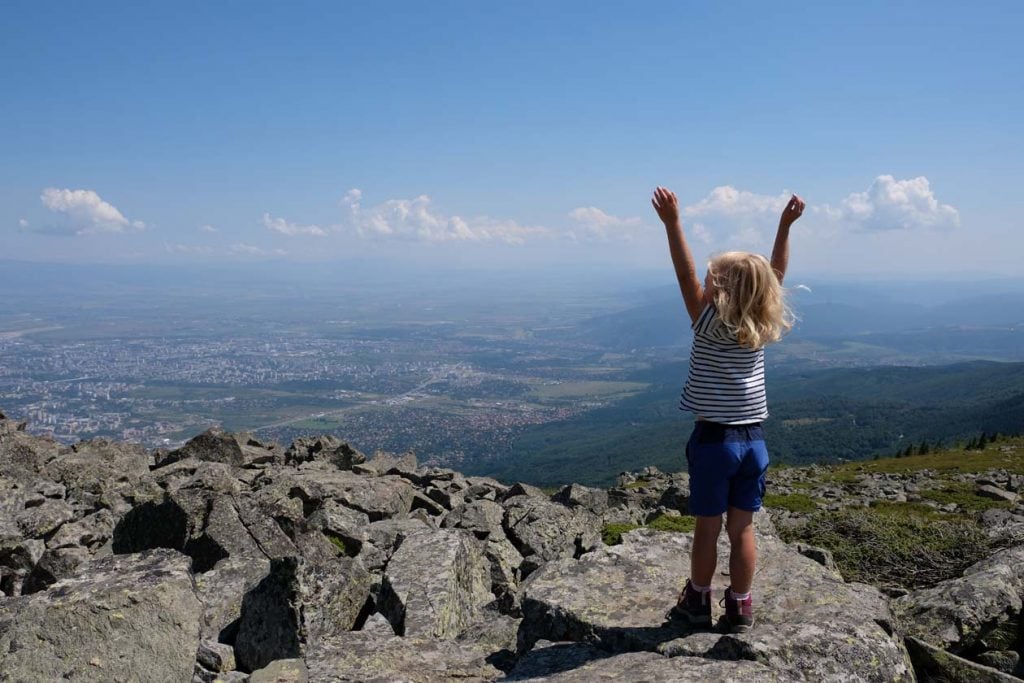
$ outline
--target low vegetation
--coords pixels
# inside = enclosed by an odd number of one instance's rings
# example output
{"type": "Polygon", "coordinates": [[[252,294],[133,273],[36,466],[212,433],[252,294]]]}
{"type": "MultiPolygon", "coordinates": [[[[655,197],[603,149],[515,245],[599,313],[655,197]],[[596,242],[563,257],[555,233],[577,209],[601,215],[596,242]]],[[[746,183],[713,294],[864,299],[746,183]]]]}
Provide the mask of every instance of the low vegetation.
{"type": "Polygon", "coordinates": [[[616,545],[620,543],[622,534],[642,526],[660,531],[679,532],[693,532],[695,525],[695,518],[690,515],[671,515],[661,514],[644,525],[626,524],[607,524],[602,529],[602,540],[607,545],[616,545]]]}

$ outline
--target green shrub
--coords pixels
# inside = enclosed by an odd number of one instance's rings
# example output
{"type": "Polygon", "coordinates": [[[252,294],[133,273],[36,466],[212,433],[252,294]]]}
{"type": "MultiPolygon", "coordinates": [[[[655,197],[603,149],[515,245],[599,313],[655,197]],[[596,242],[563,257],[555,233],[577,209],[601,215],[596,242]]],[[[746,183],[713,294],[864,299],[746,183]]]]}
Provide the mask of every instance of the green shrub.
{"type": "Polygon", "coordinates": [[[325,535],[328,539],[339,551],[343,555],[348,555],[352,554],[341,538],[331,533],[325,533],[325,535]]]}
{"type": "Polygon", "coordinates": [[[616,545],[621,543],[621,538],[622,534],[639,527],[639,525],[629,524],[606,524],[602,529],[602,540],[607,545],[616,545]]]}
{"type": "Polygon", "coordinates": [[[943,504],[954,503],[966,510],[973,511],[982,511],[995,508],[1008,508],[1013,506],[1007,501],[999,501],[979,496],[974,493],[973,485],[960,483],[949,482],[941,489],[926,490],[920,493],[921,497],[943,504]]]}
{"type": "Polygon", "coordinates": [[[695,527],[695,517],[688,515],[679,516],[662,514],[645,525],[649,528],[663,531],[686,532],[692,532],[695,527]]]}
{"type": "Polygon", "coordinates": [[[816,500],[806,494],[800,493],[794,493],[790,494],[770,494],[764,497],[763,503],[766,507],[773,508],[779,508],[798,513],[807,513],[814,512],[817,508],[816,500]]]}
{"type": "Polygon", "coordinates": [[[837,564],[847,580],[885,586],[916,588],[932,586],[940,581],[960,575],[965,568],[989,555],[994,549],[991,541],[972,520],[938,514],[931,510],[923,510],[926,506],[891,504],[865,508],[850,508],[835,512],[816,511],[795,527],[780,529],[780,535],[788,542],[802,542],[827,548],[832,551],[837,564]]]}

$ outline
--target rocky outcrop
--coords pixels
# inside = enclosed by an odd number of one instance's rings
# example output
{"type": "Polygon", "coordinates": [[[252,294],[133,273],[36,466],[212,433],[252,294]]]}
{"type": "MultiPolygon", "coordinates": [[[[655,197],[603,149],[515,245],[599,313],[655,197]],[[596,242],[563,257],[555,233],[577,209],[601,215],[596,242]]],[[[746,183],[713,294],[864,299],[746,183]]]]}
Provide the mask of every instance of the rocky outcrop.
{"type": "Polygon", "coordinates": [[[157,682],[190,680],[199,643],[202,606],[195,594],[187,557],[175,551],[162,549],[127,555],[110,556],[85,563],[76,576],[57,583],[44,592],[0,601],[0,681],[85,680],[157,682]]]}
{"type": "MultiPolygon", "coordinates": [[[[98,439],[68,447],[25,434],[22,423],[0,420],[0,681],[44,680],[291,681],[656,681],[910,681],[918,673],[970,671],[1001,677],[1019,674],[1020,572],[1019,548],[1005,551],[968,571],[959,583],[911,593],[893,602],[873,587],[844,581],[827,549],[782,543],[768,515],[756,515],[756,533],[760,556],[755,595],[758,625],[747,634],[692,630],[666,617],[688,573],[691,534],[642,527],[623,532],[621,544],[606,546],[601,535],[608,524],[642,525],[656,518],[686,515],[689,478],[651,468],[623,475],[607,491],[570,484],[550,494],[537,487],[418,465],[414,454],[366,456],[334,436],[299,439],[287,448],[212,429],[173,451],[154,451],[98,439]]],[[[1012,529],[1016,511],[1001,504],[987,514],[1012,529]]],[[[1022,482],[993,474],[987,484],[1008,491],[1022,482]]],[[[718,597],[729,578],[719,574],[713,583],[718,597]]]]}

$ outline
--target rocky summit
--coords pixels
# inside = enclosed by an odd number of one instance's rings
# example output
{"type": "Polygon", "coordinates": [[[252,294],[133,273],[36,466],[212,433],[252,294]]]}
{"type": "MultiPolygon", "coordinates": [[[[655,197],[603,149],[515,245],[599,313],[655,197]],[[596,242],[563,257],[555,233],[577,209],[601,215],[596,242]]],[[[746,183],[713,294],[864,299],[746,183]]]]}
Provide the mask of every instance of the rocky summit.
{"type": "MultiPolygon", "coordinates": [[[[826,549],[783,541],[769,512],[756,515],[759,562],[755,588],[757,626],[746,635],[690,629],[667,617],[688,574],[691,534],[687,530],[688,478],[651,469],[621,475],[617,486],[604,490],[570,484],[554,492],[418,464],[414,455],[364,454],[333,436],[299,439],[286,448],[244,435],[209,429],[176,450],[147,451],[139,446],[97,439],[68,446],[26,433],[24,424],[0,416],[0,681],[206,682],[576,681],[1009,681],[1021,676],[1024,546],[1009,543],[960,574],[928,587],[895,591],[846,580],[826,549]]],[[[1018,482],[1008,479],[979,484],[1006,492],[1018,482]]],[[[1003,520],[1014,522],[1016,500],[1008,498],[1003,520]]],[[[715,579],[716,598],[729,580],[724,573],[715,579]]]]}

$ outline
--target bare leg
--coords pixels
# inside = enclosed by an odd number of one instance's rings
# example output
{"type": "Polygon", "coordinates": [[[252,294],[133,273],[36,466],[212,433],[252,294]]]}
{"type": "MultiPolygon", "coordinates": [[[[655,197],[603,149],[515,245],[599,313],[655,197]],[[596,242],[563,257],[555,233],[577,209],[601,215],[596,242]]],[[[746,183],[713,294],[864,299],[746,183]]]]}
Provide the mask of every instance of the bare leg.
{"type": "Polygon", "coordinates": [[[730,561],[730,574],[732,590],[737,593],[747,593],[751,589],[756,563],[756,544],[753,523],[753,512],[743,510],[729,506],[726,525],[731,544],[730,561]]]}
{"type": "Polygon", "coordinates": [[[722,526],[722,519],[720,514],[719,516],[697,516],[696,521],[693,544],[691,552],[691,582],[703,586],[710,586],[717,566],[717,542],[722,526]]]}

